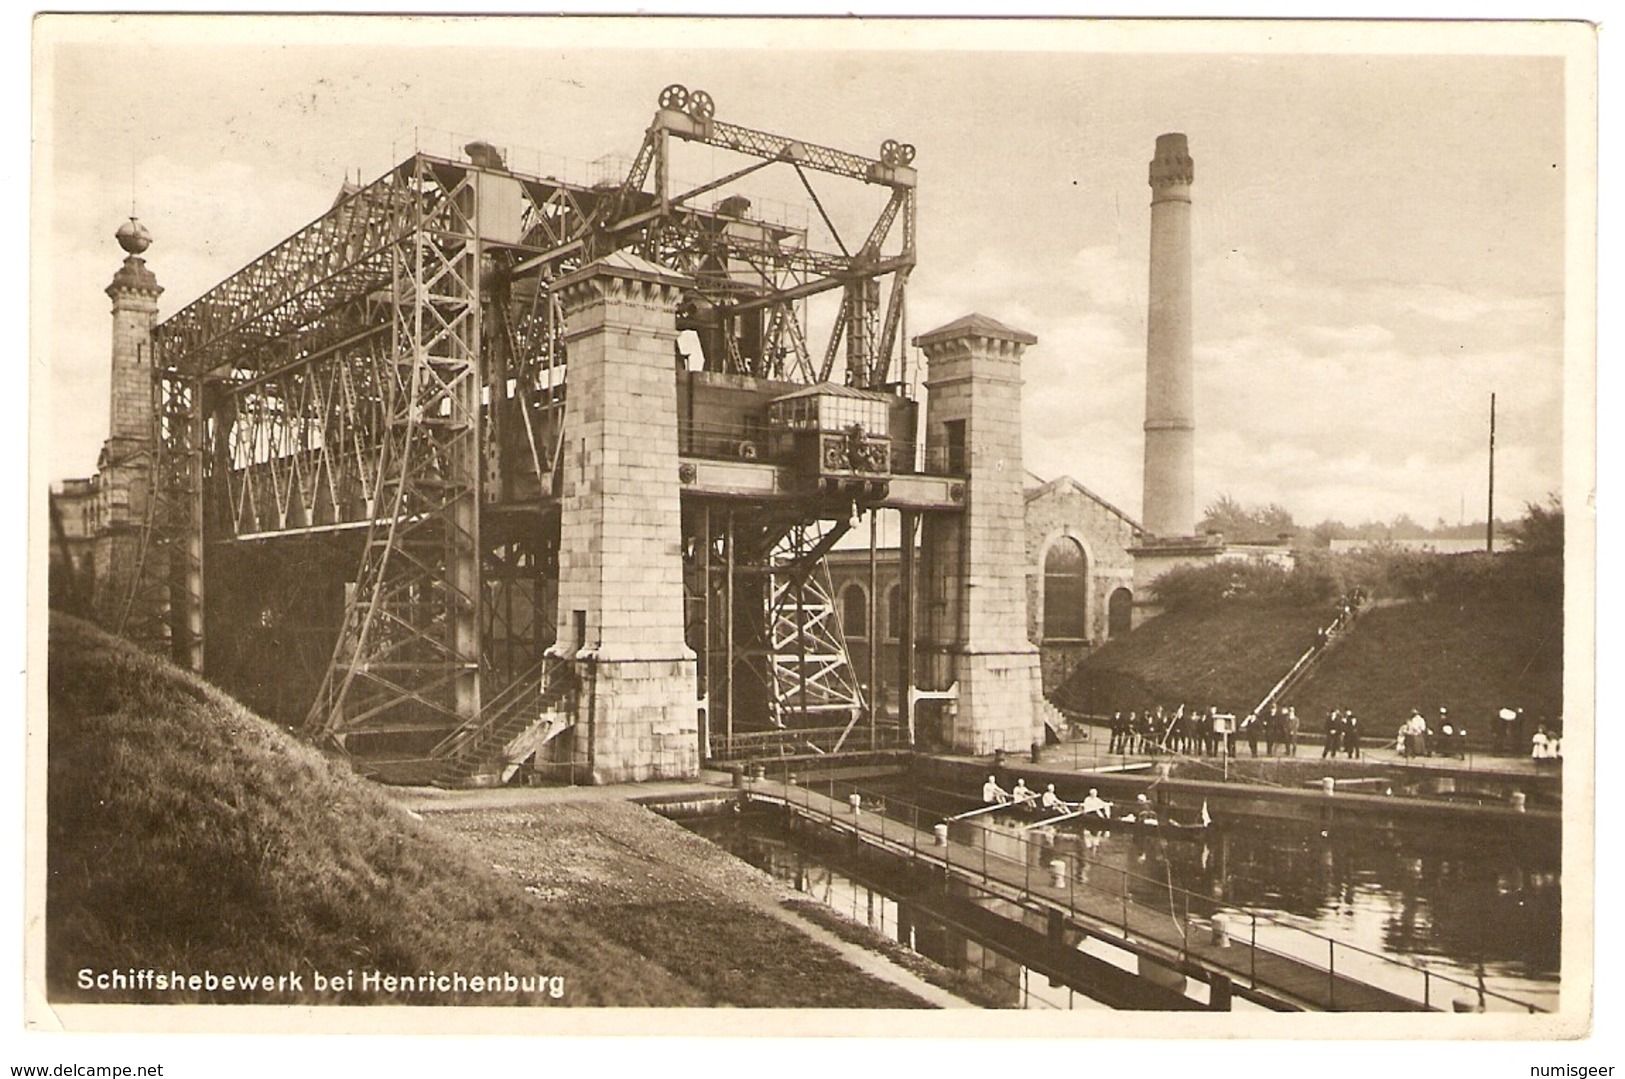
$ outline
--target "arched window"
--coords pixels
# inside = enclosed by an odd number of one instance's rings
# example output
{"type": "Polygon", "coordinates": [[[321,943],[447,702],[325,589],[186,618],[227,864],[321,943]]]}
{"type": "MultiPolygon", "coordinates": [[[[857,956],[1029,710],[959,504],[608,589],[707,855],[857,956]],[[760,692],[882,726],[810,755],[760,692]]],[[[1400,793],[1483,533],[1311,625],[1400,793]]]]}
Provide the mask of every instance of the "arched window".
{"type": "Polygon", "coordinates": [[[891,640],[900,640],[903,633],[905,614],[902,598],[901,585],[893,583],[888,589],[886,602],[887,610],[887,638],[891,640]]]}
{"type": "Polygon", "coordinates": [[[842,628],[848,638],[868,638],[867,597],[863,588],[855,583],[851,583],[841,590],[841,606],[842,628]]]}
{"type": "Polygon", "coordinates": [[[1044,640],[1081,640],[1086,637],[1086,619],[1085,600],[1087,585],[1087,560],[1081,545],[1070,537],[1062,537],[1051,546],[1044,559],[1044,640]]]}
{"type": "Polygon", "coordinates": [[[1118,588],[1110,596],[1108,610],[1108,637],[1115,637],[1127,632],[1132,628],[1132,592],[1127,588],[1118,588]]]}

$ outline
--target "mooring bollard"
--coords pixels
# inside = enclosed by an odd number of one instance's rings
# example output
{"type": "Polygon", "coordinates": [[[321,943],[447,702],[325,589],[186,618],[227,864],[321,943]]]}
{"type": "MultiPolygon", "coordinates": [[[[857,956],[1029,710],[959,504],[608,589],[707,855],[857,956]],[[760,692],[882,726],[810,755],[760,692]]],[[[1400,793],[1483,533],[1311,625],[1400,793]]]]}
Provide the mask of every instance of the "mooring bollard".
{"type": "Polygon", "coordinates": [[[1520,791],[1513,791],[1510,799],[1513,810],[1521,813],[1526,811],[1526,796],[1524,792],[1520,791]]]}
{"type": "Polygon", "coordinates": [[[764,764],[757,764],[755,767],[755,779],[761,781],[766,779],[766,768],[764,764]]]}
{"type": "Polygon", "coordinates": [[[861,795],[857,793],[853,793],[848,796],[848,801],[852,814],[855,816],[859,815],[861,807],[861,795]]]}
{"type": "Polygon", "coordinates": [[[933,833],[935,845],[941,847],[946,847],[948,843],[948,827],[946,823],[940,823],[933,826],[933,833]]]}
{"type": "Polygon", "coordinates": [[[798,775],[793,771],[787,772],[786,781],[787,785],[792,786],[798,785],[798,775]]]}
{"type": "Polygon", "coordinates": [[[745,785],[745,770],[743,766],[737,764],[732,767],[733,785],[735,789],[742,790],[745,785]]]}
{"type": "Polygon", "coordinates": [[[1321,783],[1324,795],[1334,795],[1336,782],[1334,777],[1323,777],[1321,783]]]}
{"type": "Polygon", "coordinates": [[[1036,764],[1041,762],[1041,750],[1042,746],[1040,742],[1034,740],[1030,747],[1030,762],[1036,764]]]}
{"type": "Polygon", "coordinates": [[[1051,879],[1051,887],[1059,889],[1065,887],[1067,882],[1067,862],[1063,859],[1050,860],[1048,866],[1051,879]]]}
{"type": "Polygon", "coordinates": [[[1231,945],[1229,930],[1229,920],[1223,913],[1215,913],[1211,919],[1212,933],[1212,941],[1215,946],[1228,949],[1231,945]]]}

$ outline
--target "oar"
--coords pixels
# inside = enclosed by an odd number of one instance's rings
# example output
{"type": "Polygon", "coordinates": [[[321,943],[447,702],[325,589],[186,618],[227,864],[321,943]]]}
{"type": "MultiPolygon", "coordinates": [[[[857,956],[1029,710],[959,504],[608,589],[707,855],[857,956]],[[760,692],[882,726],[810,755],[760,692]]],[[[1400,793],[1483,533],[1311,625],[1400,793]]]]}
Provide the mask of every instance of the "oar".
{"type": "Polygon", "coordinates": [[[982,814],[1012,807],[1014,803],[1002,803],[994,802],[969,811],[945,818],[945,822],[953,822],[971,818],[982,814]]]}
{"type": "Polygon", "coordinates": [[[1022,830],[1032,829],[1055,824],[1069,820],[1083,815],[1082,809],[1071,809],[1067,812],[1054,817],[1023,825],[1022,830]]]}

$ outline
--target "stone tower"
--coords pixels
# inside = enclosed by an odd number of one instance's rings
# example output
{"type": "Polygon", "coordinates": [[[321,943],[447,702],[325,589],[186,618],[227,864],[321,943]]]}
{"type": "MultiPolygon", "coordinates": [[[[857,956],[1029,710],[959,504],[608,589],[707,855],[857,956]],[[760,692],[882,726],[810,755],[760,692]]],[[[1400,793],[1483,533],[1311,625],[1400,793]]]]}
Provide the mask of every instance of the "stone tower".
{"type": "Polygon", "coordinates": [[[1040,654],[1027,635],[1024,471],[1022,454],[1021,357],[1037,338],[981,315],[970,315],[914,339],[928,360],[927,453],[942,456],[951,471],[967,476],[966,506],[961,515],[929,515],[921,544],[924,568],[922,673],[929,688],[943,688],[957,680],[959,697],[940,733],[954,750],[983,754],[999,748],[1023,750],[1042,737],[1040,654]]]}
{"type": "Polygon", "coordinates": [[[698,772],[696,657],[685,641],[678,466],[677,402],[672,350],[677,336],[675,310],[685,278],[627,253],[618,251],[565,277],[557,283],[566,314],[570,369],[563,456],[557,637],[551,654],[574,661],[581,687],[575,743],[577,762],[598,783],[694,776],[698,772]]]}
{"type": "Polygon", "coordinates": [[[1195,173],[1185,134],[1160,134],[1149,169],[1149,182],[1152,187],[1142,524],[1153,535],[1165,537],[1193,535],[1196,523],[1194,483],[1194,381],[1192,355],[1191,188],[1195,173]]]}
{"type": "Polygon", "coordinates": [[[154,421],[152,333],[157,320],[157,301],[163,290],[141,256],[153,242],[149,231],[133,216],[114,235],[127,256],[106,291],[112,303],[112,330],[109,431],[98,461],[97,538],[93,548],[96,611],[104,619],[114,616],[130,586],[129,576],[135,569],[153,481],[154,421]]]}

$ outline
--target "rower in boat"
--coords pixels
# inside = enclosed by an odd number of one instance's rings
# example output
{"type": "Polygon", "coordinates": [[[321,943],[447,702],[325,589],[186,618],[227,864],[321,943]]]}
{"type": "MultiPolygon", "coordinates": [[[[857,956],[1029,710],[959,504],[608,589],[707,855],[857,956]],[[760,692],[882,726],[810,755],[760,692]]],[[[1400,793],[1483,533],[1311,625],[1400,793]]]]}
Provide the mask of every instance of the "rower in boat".
{"type": "Polygon", "coordinates": [[[1079,807],[1081,812],[1086,816],[1105,820],[1111,818],[1112,804],[1099,797],[1097,789],[1091,788],[1079,807]]]}
{"type": "Polygon", "coordinates": [[[989,805],[1000,804],[1009,804],[1012,795],[999,786],[994,775],[990,775],[983,787],[982,795],[984,803],[989,805]]]}
{"type": "Polygon", "coordinates": [[[1047,811],[1071,812],[1073,806],[1058,797],[1055,790],[1055,785],[1052,783],[1047,785],[1045,792],[1040,796],[1040,805],[1047,811]]]}
{"type": "Polygon", "coordinates": [[[1010,799],[1016,806],[1030,810],[1036,807],[1038,794],[1026,786],[1023,778],[1018,778],[1010,793],[1010,799]]]}
{"type": "Polygon", "coordinates": [[[1154,809],[1145,794],[1141,793],[1137,796],[1133,812],[1121,818],[1126,823],[1137,823],[1143,826],[1156,826],[1159,822],[1154,809]]]}

